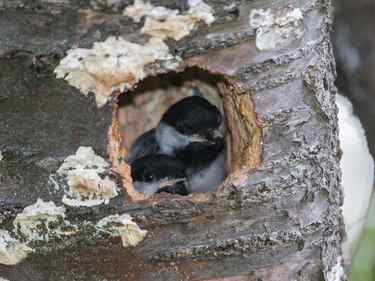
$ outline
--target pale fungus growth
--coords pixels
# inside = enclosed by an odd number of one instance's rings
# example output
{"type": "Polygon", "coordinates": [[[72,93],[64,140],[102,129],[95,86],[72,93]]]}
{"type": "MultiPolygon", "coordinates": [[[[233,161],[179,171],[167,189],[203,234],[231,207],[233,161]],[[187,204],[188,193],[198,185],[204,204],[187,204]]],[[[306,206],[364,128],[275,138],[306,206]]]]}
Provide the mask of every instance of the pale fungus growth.
{"type": "Polygon", "coordinates": [[[70,206],[84,206],[88,207],[103,204],[103,203],[108,204],[109,200],[117,196],[118,194],[116,183],[106,176],[103,179],[100,175],[105,172],[110,168],[110,164],[106,162],[103,158],[95,154],[95,153],[91,147],[80,147],[75,154],[66,158],[60,168],[58,169],[57,174],[65,176],[69,187],[62,200],[63,203],[70,206]]]}
{"type": "Polygon", "coordinates": [[[256,30],[256,45],[259,50],[275,50],[283,48],[289,45],[294,41],[301,38],[304,33],[303,16],[302,11],[298,8],[286,7],[281,9],[255,9],[251,10],[249,20],[250,27],[256,30]]]}
{"type": "Polygon", "coordinates": [[[116,185],[113,181],[108,178],[108,176],[103,179],[101,179],[95,171],[89,170],[76,170],[77,174],[72,176],[68,181],[68,184],[70,188],[68,194],[65,194],[62,200],[63,203],[70,206],[84,206],[88,207],[103,204],[108,204],[110,199],[116,197],[118,194],[117,190],[116,185]]]}
{"type": "Polygon", "coordinates": [[[100,231],[105,233],[113,237],[120,237],[124,248],[132,246],[133,247],[137,245],[146,237],[147,231],[140,228],[136,223],[132,221],[132,217],[128,214],[124,214],[120,215],[116,214],[117,215],[111,215],[106,217],[101,220],[96,224],[96,228],[100,231]]]}
{"type": "MultiPolygon", "coordinates": [[[[26,258],[29,253],[33,252],[33,250],[25,244],[10,236],[9,232],[8,232],[4,230],[0,230],[0,264],[9,265],[14,265],[26,258]]],[[[3,279],[0,276],[0,281],[3,279]]]]}
{"type": "MultiPolygon", "coordinates": [[[[104,106],[111,97],[114,91],[122,91],[126,88],[132,88],[138,81],[146,76],[145,66],[156,61],[164,62],[177,60],[169,53],[169,47],[159,39],[153,37],[144,45],[132,43],[120,37],[109,37],[105,42],[96,42],[91,49],[78,48],[69,50],[67,56],[61,60],[55,71],[57,78],[63,78],[71,85],[79,89],[85,96],[91,92],[95,94],[96,102],[98,107],[104,106]]],[[[165,63],[164,67],[175,67],[176,64],[165,63]]]]}
{"type": "Polygon", "coordinates": [[[133,5],[127,6],[124,10],[124,15],[125,15],[133,19],[134,22],[140,22],[140,21],[142,18],[143,17],[151,12],[154,7],[150,2],[145,2],[142,0],[134,0],[134,1],[133,5]]]}
{"type": "Polygon", "coordinates": [[[199,21],[204,21],[207,25],[211,25],[215,20],[213,8],[200,0],[188,1],[189,10],[181,14],[179,10],[173,10],[160,6],[154,7],[151,3],[140,0],[135,0],[134,4],[127,7],[124,11],[124,15],[125,15],[131,18],[136,22],[140,22],[141,18],[145,16],[145,23],[141,30],[141,33],[160,38],[162,39],[171,38],[177,41],[188,35],[196,26],[199,21]]]}
{"type": "Polygon", "coordinates": [[[172,11],[169,16],[164,13],[160,14],[156,13],[147,17],[144,25],[142,29],[141,28],[141,33],[147,34],[152,36],[161,38],[162,39],[171,38],[177,41],[189,34],[194,27],[194,23],[190,17],[182,15],[177,15],[172,11]]]}
{"type": "Polygon", "coordinates": [[[13,222],[15,228],[15,232],[23,237],[27,242],[36,241],[48,241],[53,238],[73,234],[72,227],[69,222],[65,220],[65,208],[56,206],[54,202],[45,202],[39,198],[35,204],[25,207],[22,213],[18,214],[13,222]]]}
{"type": "Polygon", "coordinates": [[[210,25],[215,22],[215,20],[213,8],[201,0],[189,0],[188,3],[189,7],[190,7],[187,13],[189,15],[196,18],[198,21],[200,20],[204,21],[207,25],[210,25]]]}

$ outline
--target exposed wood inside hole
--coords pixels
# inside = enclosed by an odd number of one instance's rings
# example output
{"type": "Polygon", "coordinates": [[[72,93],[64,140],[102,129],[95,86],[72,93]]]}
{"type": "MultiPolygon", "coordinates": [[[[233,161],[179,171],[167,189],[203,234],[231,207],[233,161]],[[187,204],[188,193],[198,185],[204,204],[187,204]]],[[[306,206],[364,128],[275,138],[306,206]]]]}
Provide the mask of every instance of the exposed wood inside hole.
{"type": "Polygon", "coordinates": [[[226,176],[245,170],[251,170],[257,168],[261,161],[261,144],[262,132],[260,124],[257,119],[254,107],[249,91],[237,82],[231,80],[223,75],[210,72],[198,67],[187,67],[183,71],[175,72],[170,72],[156,76],[147,77],[138,83],[136,88],[126,93],[118,94],[113,106],[112,124],[109,133],[109,140],[108,151],[113,167],[123,178],[123,185],[131,200],[142,200],[148,197],[144,194],[137,192],[133,187],[130,172],[130,167],[125,160],[131,146],[138,136],[157,125],[162,115],[171,105],[192,94],[192,87],[198,87],[206,99],[219,108],[226,122],[226,176]]]}

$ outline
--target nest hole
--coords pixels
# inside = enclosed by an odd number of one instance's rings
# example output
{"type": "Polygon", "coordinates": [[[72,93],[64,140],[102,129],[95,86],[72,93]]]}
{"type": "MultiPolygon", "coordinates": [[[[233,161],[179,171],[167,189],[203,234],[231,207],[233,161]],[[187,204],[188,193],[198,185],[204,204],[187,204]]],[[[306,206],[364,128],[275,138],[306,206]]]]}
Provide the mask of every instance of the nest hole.
{"type": "Polygon", "coordinates": [[[224,75],[211,72],[193,65],[178,72],[171,72],[147,77],[139,82],[135,88],[127,92],[118,94],[113,105],[112,124],[109,133],[109,156],[114,168],[122,177],[125,190],[132,200],[142,200],[150,197],[142,193],[136,191],[132,183],[130,167],[126,160],[132,145],[138,137],[147,131],[157,126],[164,112],[172,105],[184,98],[192,95],[194,86],[199,89],[203,97],[218,108],[222,114],[225,125],[225,171],[226,177],[242,171],[255,169],[259,166],[261,159],[261,139],[262,133],[260,123],[258,122],[249,90],[236,81],[232,80],[224,75]]]}

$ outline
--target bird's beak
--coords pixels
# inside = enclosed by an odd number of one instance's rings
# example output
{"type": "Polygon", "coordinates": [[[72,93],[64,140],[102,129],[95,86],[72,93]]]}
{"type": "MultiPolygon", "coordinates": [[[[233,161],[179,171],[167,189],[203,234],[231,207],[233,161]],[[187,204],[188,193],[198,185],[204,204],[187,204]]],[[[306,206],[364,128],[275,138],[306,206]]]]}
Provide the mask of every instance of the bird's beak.
{"type": "Polygon", "coordinates": [[[191,142],[195,142],[199,143],[204,142],[211,142],[207,136],[204,136],[197,134],[193,135],[191,137],[191,142]]]}
{"type": "Polygon", "coordinates": [[[224,136],[223,132],[219,129],[213,129],[215,130],[210,130],[203,135],[196,134],[191,136],[192,143],[193,142],[202,143],[208,143],[215,144],[216,140],[219,139],[223,139],[224,137],[224,136]]]}
{"type": "Polygon", "coordinates": [[[160,181],[159,188],[159,189],[166,188],[164,187],[169,187],[181,182],[185,182],[187,180],[184,178],[180,178],[178,179],[167,179],[161,182],[160,181]]]}
{"type": "Polygon", "coordinates": [[[159,188],[157,192],[158,193],[167,192],[165,193],[177,194],[185,196],[189,194],[189,193],[186,188],[187,184],[186,179],[184,178],[179,178],[181,179],[166,180],[162,181],[159,185],[159,188]]]}
{"type": "Polygon", "coordinates": [[[215,129],[207,132],[206,137],[206,142],[208,142],[214,144],[219,140],[220,140],[224,139],[224,135],[222,131],[219,129],[215,129]]]}
{"type": "Polygon", "coordinates": [[[221,129],[215,129],[209,132],[209,138],[212,140],[219,139],[217,138],[223,139],[224,137],[224,135],[221,129]]]}

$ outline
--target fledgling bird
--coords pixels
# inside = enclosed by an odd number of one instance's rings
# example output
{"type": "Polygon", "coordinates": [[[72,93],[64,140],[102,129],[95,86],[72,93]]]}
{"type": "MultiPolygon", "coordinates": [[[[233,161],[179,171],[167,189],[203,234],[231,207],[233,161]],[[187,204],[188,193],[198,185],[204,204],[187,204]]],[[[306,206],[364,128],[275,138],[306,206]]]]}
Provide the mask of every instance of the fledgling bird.
{"type": "Polygon", "coordinates": [[[171,156],[159,154],[151,154],[135,160],[131,165],[131,174],[134,186],[137,191],[148,194],[152,194],[164,192],[173,194],[188,195],[185,171],[185,166],[182,162],[171,156]]]}
{"type": "Polygon", "coordinates": [[[189,192],[207,192],[216,190],[224,178],[225,173],[224,166],[224,124],[221,112],[207,100],[200,95],[198,88],[194,88],[195,95],[184,98],[170,107],[163,115],[160,122],[156,128],[147,132],[137,139],[132,147],[128,161],[131,163],[137,159],[146,155],[156,153],[175,156],[185,164],[188,181],[187,187],[189,192]]]}
{"type": "Polygon", "coordinates": [[[186,173],[188,181],[188,192],[214,192],[224,179],[225,174],[224,155],[224,124],[221,112],[213,105],[201,96],[195,95],[184,99],[170,107],[163,117],[155,133],[155,137],[160,147],[161,153],[174,155],[184,163],[186,167],[186,173]]]}
{"type": "Polygon", "coordinates": [[[140,136],[136,139],[131,148],[130,151],[127,161],[128,163],[132,163],[136,160],[145,156],[152,154],[156,154],[160,152],[160,148],[156,140],[155,135],[155,129],[151,129],[140,136]]]}
{"type": "Polygon", "coordinates": [[[165,112],[158,126],[155,131],[155,138],[160,148],[161,153],[169,155],[174,155],[177,151],[182,149],[192,143],[197,142],[212,142],[216,138],[224,138],[224,133],[223,118],[217,107],[213,105],[203,97],[195,95],[195,96],[186,97],[173,105],[165,112]]]}
{"type": "Polygon", "coordinates": [[[374,180],[374,161],[369,151],[365,132],[359,119],[354,115],[351,102],[345,97],[338,94],[336,97],[336,104],[339,110],[338,115],[339,134],[340,146],[343,152],[340,164],[342,175],[342,184],[344,191],[344,203],[342,207],[344,221],[347,238],[343,246],[344,257],[349,261],[354,253],[362,231],[366,218],[368,208],[370,203],[374,180]]]}
{"type": "Polygon", "coordinates": [[[161,120],[156,128],[148,131],[139,137],[137,139],[132,146],[127,161],[130,163],[143,156],[155,153],[160,153],[170,155],[175,155],[176,151],[181,149],[193,142],[202,142],[211,141],[215,138],[219,137],[223,137],[224,132],[224,127],[220,111],[213,105],[204,98],[199,95],[199,90],[195,87],[193,91],[195,95],[183,99],[171,106],[163,115],[161,120]]]}
{"type": "Polygon", "coordinates": [[[222,138],[217,138],[212,142],[195,142],[190,144],[186,147],[176,153],[176,157],[184,163],[186,167],[186,174],[188,182],[187,188],[189,192],[211,192],[216,191],[217,187],[223,182],[225,175],[224,139],[222,138]]]}

